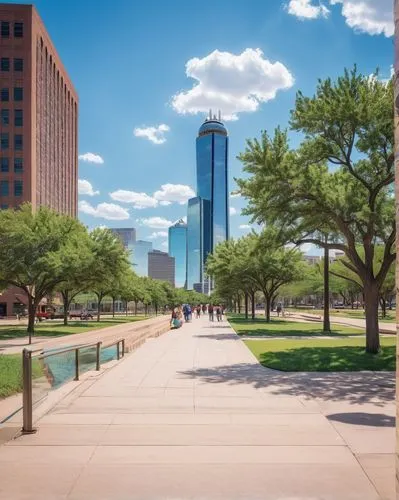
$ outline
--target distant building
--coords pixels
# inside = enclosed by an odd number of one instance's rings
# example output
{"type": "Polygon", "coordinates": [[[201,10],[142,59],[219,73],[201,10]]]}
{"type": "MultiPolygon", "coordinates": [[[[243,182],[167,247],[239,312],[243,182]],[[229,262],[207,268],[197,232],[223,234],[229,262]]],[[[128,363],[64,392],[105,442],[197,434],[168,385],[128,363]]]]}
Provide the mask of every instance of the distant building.
{"type": "Polygon", "coordinates": [[[136,229],[134,228],[111,228],[111,231],[117,235],[121,240],[125,248],[129,248],[130,246],[136,242],[136,229]]]}
{"type": "Polygon", "coordinates": [[[305,255],[303,257],[306,262],[310,265],[314,265],[320,262],[321,262],[321,256],[317,256],[305,255]]]}
{"type": "Polygon", "coordinates": [[[148,253],[148,276],[155,279],[164,281],[168,282],[173,286],[175,286],[175,258],[168,255],[168,253],[157,250],[154,250],[148,253]]]}
{"type": "Polygon", "coordinates": [[[148,276],[148,255],[152,250],[152,244],[153,243],[141,240],[139,240],[134,243],[128,246],[128,250],[130,250],[130,259],[133,266],[133,269],[138,276],[148,276]]]}
{"type": "Polygon", "coordinates": [[[187,275],[187,224],[181,219],[169,228],[168,234],[169,249],[168,254],[175,259],[175,287],[186,287],[187,275]]]}

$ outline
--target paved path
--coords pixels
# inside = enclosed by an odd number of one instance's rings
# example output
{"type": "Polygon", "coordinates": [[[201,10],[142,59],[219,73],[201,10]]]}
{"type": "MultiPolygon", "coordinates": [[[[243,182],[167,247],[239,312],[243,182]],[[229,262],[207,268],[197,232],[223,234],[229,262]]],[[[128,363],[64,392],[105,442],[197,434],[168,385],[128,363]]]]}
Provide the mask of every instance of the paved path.
{"type": "MultiPolygon", "coordinates": [[[[348,326],[352,326],[360,328],[365,328],[366,324],[365,319],[357,318],[351,318],[342,316],[338,316],[331,314],[330,319],[331,323],[336,324],[340,324],[348,326]]],[[[302,320],[303,322],[307,322],[322,321],[322,316],[316,314],[304,313],[305,314],[298,313],[294,313],[288,312],[285,317],[285,319],[302,320]]],[[[385,322],[380,320],[379,323],[379,328],[381,333],[392,333],[396,334],[397,325],[394,323],[385,322]]]]}
{"type": "Polygon", "coordinates": [[[226,323],[210,325],[206,319],[201,319],[147,343],[97,379],[87,380],[40,421],[38,434],[21,437],[0,448],[0,499],[27,500],[162,500],[273,500],[286,499],[361,500],[394,499],[394,382],[392,374],[281,374],[261,367],[246,347],[226,323]]]}

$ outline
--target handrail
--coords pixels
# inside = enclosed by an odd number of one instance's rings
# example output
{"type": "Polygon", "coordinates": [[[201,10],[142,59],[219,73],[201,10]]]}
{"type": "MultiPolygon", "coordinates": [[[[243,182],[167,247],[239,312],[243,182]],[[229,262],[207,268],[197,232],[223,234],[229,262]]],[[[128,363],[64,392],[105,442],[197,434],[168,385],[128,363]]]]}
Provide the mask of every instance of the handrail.
{"type": "Polygon", "coordinates": [[[101,340],[100,342],[95,342],[88,344],[77,344],[73,346],[57,350],[51,351],[47,353],[44,352],[43,349],[40,350],[42,354],[38,356],[37,355],[38,359],[44,359],[44,358],[56,355],[63,354],[67,352],[74,351],[77,349],[81,349],[95,346],[99,343],[102,344],[101,340]]]}

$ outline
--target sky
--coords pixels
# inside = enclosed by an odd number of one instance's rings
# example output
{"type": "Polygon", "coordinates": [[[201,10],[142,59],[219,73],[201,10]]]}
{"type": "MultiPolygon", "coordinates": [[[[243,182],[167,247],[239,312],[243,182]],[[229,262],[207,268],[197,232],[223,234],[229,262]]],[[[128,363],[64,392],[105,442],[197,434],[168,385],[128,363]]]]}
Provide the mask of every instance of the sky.
{"type": "MultiPolygon", "coordinates": [[[[167,249],[167,228],[173,222],[186,215],[187,200],[195,194],[195,141],[198,130],[210,108],[221,111],[230,136],[229,169],[230,190],[234,191],[234,178],[243,176],[242,166],[236,157],[245,147],[246,138],[258,137],[262,130],[273,131],[276,126],[286,127],[299,89],[306,95],[313,95],[318,78],[337,77],[356,63],[362,73],[369,75],[379,68],[381,78],[389,78],[393,59],[393,27],[392,0],[219,0],[215,2],[193,2],[182,0],[136,2],[131,0],[38,0],[34,3],[79,94],[79,217],[86,226],[136,227],[138,239],[152,239],[155,249],[167,249]]],[[[236,237],[246,234],[251,228],[249,218],[240,215],[246,201],[240,197],[230,197],[230,218],[231,236],[236,237]]],[[[292,146],[296,145],[299,137],[292,135],[292,146]]]]}

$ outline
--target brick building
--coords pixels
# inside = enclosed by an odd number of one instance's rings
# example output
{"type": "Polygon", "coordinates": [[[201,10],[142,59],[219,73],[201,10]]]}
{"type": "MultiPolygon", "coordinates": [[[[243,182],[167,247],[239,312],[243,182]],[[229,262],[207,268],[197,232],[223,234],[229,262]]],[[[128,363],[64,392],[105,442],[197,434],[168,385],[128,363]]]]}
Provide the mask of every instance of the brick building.
{"type": "MultiPolygon", "coordinates": [[[[32,203],[33,208],[43,205],[74,217],[77,213],[77,187],[78,165],[77,133],[78,117],[78,97],[46,30],[36,10],[32,5],[6,4],[0,3],[0,209],[15,207],[24,202],[32,203]]],[[[13,314],[14,305],[20,300],[21,292],[17,294],[9,292],[0,297],[0,316],[13,314]]]]}

